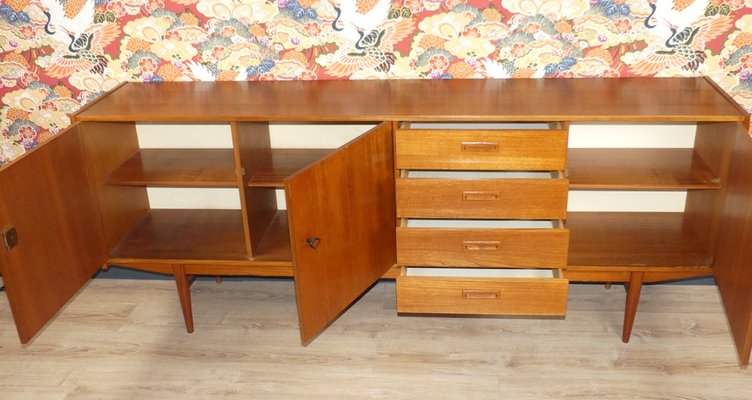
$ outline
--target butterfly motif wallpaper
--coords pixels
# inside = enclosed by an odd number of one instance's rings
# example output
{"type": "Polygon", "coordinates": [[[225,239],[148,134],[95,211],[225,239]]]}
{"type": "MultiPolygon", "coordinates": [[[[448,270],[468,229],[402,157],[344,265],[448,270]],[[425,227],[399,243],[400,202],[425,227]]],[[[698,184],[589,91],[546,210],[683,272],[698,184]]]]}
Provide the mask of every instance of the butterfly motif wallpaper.
{"type": "Polygon", "coordinates": [[[475,79],[664,76],[710,76],[747,109],[752,109],[752,0],[257,0],[0,0],[0,165],[9,162],[67,127],[70,113],[123,81],[346,79],[475,79]]]}

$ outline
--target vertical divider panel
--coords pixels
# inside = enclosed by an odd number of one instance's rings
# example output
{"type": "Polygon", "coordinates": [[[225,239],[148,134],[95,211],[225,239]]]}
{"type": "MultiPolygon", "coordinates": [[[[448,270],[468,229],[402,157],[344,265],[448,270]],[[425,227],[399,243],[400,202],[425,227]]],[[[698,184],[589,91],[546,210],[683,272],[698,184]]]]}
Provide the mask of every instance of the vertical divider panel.
{"type": "Polygon", "coordinates": [[[713,270],[721,295],[732,335],[733,335],[741,365],[745,365],[749,363],[752,346],[752,275],[752,248],[749,244],[752,239],[752,166],[752,139],[748,134],[749,119],[743,124],[729,123],[729,129],[736,127],[729,157],[730,161],[726,178],[723,182],[725,187],[720,210],[720,227],[718,231],[713,263],[713,270]]]}
{"type": "Polygon", "coordinates": [[[277,211],[276,197],[275,190],[271,188],[248,187],[248,180],[253,176],[255,171],[264,165],[270,163],[270,153],[271,145],[268,122],[232,122],[231,124],[239,191],[240,195],[246,243],[249,257],[255,256],[260,243],[268,229],[277,211]]]}
{"type": "Polygon", "coordinates": [[[149,210],[149,202],[146,187],[109,185],[107,181],[110,175],[126,161],[139,151],[135,122],[79,122],[89,172],[100,210],[103,228],[105,248],[109,253],[118,243],[149,210]]]}
{"type": "Polygon", "coordinates": [[[691,190],[687,192],[685,207],[685,220],[700,238],[702,242],[707,244],[707,250],[711,255],[715,250],[726,188],[730,157],[733,140],[739,124],[735,122],[698,122],[695,139],[695,153],[712,171],[720,181],[722,188],[718,190],[691,190]]]}

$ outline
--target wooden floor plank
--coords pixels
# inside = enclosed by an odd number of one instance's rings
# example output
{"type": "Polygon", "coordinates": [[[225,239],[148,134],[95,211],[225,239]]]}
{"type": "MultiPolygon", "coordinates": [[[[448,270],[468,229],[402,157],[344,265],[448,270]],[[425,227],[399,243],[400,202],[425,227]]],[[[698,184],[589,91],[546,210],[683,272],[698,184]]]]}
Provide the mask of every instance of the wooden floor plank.
{"type": "Polygon", "coordinates": [[[645,285],[631,343],[625,345],[619,340],[625,292],[618,286],[606,290],[602,285],[572,285],[567,319],[451,318],[404,317],[396,315],[393,281],[379,283],[308,347],[300,347],[292,280],[276,279],[216,283],[212,280],[197,280],[192,289],[196,332],[186,335],[173,282],[169,281],[95,279],[29,347],[18,344],[5,294],[0,296],[0,381],[1,399],[133,399],[156,398],[206,399],[416,399],[668,399],[718,400],[749,399],[752,371],[740,370],[715,286],[645,285]]]}

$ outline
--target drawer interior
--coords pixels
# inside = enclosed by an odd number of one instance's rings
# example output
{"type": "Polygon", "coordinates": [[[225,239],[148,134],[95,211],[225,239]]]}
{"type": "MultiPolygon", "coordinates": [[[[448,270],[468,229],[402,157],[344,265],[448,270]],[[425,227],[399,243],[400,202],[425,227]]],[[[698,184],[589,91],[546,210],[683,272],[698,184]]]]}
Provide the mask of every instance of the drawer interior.
{"type": "Polygon", "coordinates": [[[468,123],[461,123],[457,122],[453,123],[433,122],[404,122],[400,127],[404,129],[419,129],[442,130],[555,130],[562,129],[562,124],[559,122],[490,122],[468,123]]]}
{"type": "Polygon", "coordinates": [[[557,269],[506,269],[484,268],[436,268],[414,267],[405,267],[403,270],[403,276],[424,277],[447,277],[470,278],[549,278],[561,278],[561,270],[557,269]]]}
{"type": "Polygon", "coordinates": [[[406,218],[402,226],[410,228],[447,228],[510,229],[551,229],[563,227],[560,220],[478,220],[456,219],[420,219],[406,218]]]}
{"type": "Polygon", "coordinates": [[[403,172],[403,178],[410,178],[437,179],[526,179],[552,179],[558,177],[558,173],[545,171],[538,172],[528,171],[463,171],[441,170],[408,170],[403,172]]]}

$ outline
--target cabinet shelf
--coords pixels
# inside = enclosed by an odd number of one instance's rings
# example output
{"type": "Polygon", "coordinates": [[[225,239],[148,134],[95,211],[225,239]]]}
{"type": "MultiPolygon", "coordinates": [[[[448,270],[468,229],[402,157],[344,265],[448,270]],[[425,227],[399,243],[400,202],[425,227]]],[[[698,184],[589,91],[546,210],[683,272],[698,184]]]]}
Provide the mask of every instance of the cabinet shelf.
{"type": "Polygon", "coordinates": [[[282,188],[286,179],[291,175],[325,157],[334,151],[334,149],[266,149],[260,150],[256,156],[258,160],[254,161],[255,166],[253,171],[249,173],[247,183],[249,187],[263,187],[282,188]]]}
{"type": "Polygon", "coordinates": [[[573,212],[568,214],[566,226],[570,229],[570,241],[568,265],[575,267],[696,267],[701,266],[706,267],[711,264],[711,257],[704,244],[685,220],[685,213],[633,212],[573,212]]]}
{"type": "Polygon", "coordinates": [[[110,254],[110,258],[124,260],[173,260],[177,262],[181,260],[249,260],[245,244],[242,215],[240,210],[168,209],[151,209],[110,254]]]}
{"type": "Polygon", "coordinates": [[[691,149],[570,149],[568,155],[570,189],[595,190],[676,190],[703,189],[719,189],[721,186],[718,178],[701,158],[691,149]]]}
{"type": "Polygon", "coordinates": [[[121,165],[109,178],[107,183],[112,185],[133,186],[197,187],[237,187],[238,182],[235,173],[233,149],[141,149],[121,165]]]}

